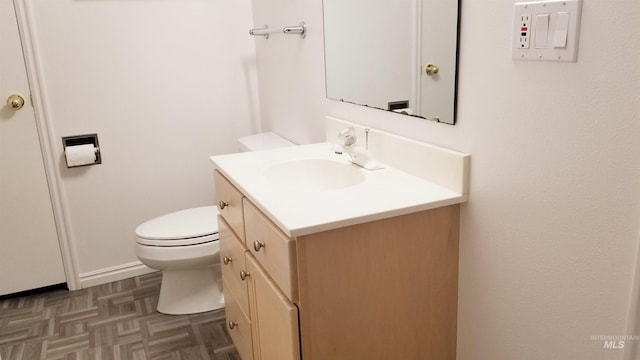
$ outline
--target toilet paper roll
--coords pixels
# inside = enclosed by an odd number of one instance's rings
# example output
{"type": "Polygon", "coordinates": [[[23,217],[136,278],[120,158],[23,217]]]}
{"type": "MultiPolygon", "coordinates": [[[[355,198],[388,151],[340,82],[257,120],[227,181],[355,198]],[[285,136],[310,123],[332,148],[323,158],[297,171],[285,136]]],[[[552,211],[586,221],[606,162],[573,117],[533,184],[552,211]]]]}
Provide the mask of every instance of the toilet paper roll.
{"type": "Polygon", "coordinates": [[[96,162],[96,149],[93,144],[84,144],[80,145],[68,146],[65,149],[65,155],[68,168],[69,167],[79,166],[84,165],[92,164],[96,162]]]}

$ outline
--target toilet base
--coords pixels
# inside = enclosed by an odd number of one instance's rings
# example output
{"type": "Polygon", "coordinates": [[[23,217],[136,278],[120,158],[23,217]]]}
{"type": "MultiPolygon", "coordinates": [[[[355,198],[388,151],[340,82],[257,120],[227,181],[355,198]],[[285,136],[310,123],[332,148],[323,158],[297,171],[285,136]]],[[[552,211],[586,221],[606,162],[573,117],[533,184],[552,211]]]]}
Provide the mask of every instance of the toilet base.
{"type": "Polygon", "coordinates": [[[224,299],[221,286],[222,287],[219,274],[211,267],[203,267],[205,268],[182,270],[163,270],[162,280],[157,309],[158,312],[173,315],[179,315],[205,312],[224,308],[224,299]]]}

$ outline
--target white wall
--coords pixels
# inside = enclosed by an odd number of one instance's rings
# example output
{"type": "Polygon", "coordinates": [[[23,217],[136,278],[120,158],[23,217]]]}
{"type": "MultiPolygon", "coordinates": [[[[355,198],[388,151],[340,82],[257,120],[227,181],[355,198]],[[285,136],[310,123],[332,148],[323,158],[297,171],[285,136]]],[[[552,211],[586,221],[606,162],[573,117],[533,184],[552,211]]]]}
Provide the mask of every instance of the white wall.
{"type": "Polygon", "coordinates": [[[77,251],[79,272],[82,277],[137,261],[134,251],[134,229],[144,220],[168,212],[190,207],[213,204],[212,168],[208,156],[237,150],[235,138],[259,130],[254,44],[246,31],[252,24],[250,0],[218,0],[84,1],[62,0],[27,0],[34,33],[49,117],[54,139],[54,151],[60,162],[58,172],[71,231],[70,237],[77,251]],[[64,166],[60,137],[95,132],[99,137],[103,161],[101,165],[69,169],[64,166]]]}
{"type": "MultiPolygon", "coordinates": [[[[638,253],[636,259],[635,273],[630,300],[630,307],[629,316],[626,334],[632,334],[636,335],[640,333],[640,264],[639,259],[640,253],[638,253]]],[[[624,360],[634,360],[640,358],[640,341],[628,341],[625,344],[625,355],[624,360]]],[[[637,250],[640,251],[640,246],[637,250]]]]}
{"type": "Polygon", "coordinates": [[[298,143],[321,141],[324,115],[330,115],[470,153],[472,170],[470,200],[462,209],[460,256],[458,358],[467,360],[498,359],[622,359],[623,350],[604,350],[602,341],[591,341],[590,335],[639,335],[626,334],[640,218],[640,111],[640,36],[636,30],[640,17],[640,2],[634,0],[584,1],[579,61],[573,64],[514,62],[510,59],[512,0],[463,0],[457,126],[443,125],[324,99],[321,0],[283,0],[275,2],[254,1],[255,24],[279,27],[305,20],[310,26],[306,40],[277,36],[257,43],[261,110],[263,125],[298,143]]]}

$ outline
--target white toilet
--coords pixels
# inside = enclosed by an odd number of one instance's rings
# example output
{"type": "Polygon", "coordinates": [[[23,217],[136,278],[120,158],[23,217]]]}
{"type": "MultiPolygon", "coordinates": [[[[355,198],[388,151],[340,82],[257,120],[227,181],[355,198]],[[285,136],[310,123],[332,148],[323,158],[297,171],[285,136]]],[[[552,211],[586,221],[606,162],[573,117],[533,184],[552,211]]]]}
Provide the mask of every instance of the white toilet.
{"type": "MultiPolygon", "coordinates": [[[[163,271],[161,287],[157,310],[166,314],[191,314],[224,308],[224,301],[220,276],[220,265],[217,220],[218,211],[216,206],[206,206],[174,212],[146,221],[135,229],[136,237],[135,252],[140,261],[148,267],[163,271]]],[[[238,140],[241,151],[253,151],[286,147],[296,145],[271,132],[244,137],[238,140]]]]}

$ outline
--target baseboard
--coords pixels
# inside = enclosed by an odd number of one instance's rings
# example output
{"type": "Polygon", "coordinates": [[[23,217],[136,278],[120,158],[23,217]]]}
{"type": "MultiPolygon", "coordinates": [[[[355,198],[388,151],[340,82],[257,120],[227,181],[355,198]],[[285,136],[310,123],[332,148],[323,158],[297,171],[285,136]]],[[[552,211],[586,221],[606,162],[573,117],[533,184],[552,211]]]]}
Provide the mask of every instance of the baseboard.
{"type": "Polygon", "coordinates": [[[110,267],[80,274],[80,287],[85,288],[98,285],[146,274],[158,271],[147,267],[139,261],[129,263],[110,267]]]}

